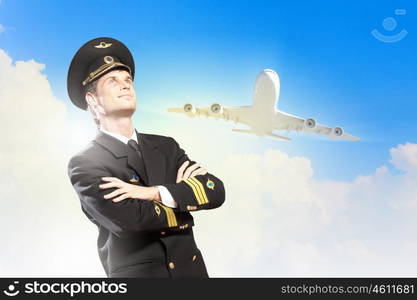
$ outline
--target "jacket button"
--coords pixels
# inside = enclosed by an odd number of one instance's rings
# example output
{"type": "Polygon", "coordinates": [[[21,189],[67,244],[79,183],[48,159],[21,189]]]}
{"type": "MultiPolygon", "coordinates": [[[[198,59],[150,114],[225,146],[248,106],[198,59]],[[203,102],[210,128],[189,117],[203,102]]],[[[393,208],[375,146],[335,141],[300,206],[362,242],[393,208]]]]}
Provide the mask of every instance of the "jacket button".
{"type": "Polygon", "coordinates": [[[159,233],[162,235],[165,235],[166,232],[163,231],[159,233]]]}
{"type": "Polygon", "coordinates": [[[195,261],[197,257],[196,256],[195,254],[192,258],[192,261],[195,261]]]}
{"type": "Polygon", "coordinates": [[[192,211],[197,209],[197,207],[195,206],[191,206],[189,204],[186,208],[188,209],[186,210],[192,211]]]}
{"type": "Polygon", "coordinates": [[[174,263],[172,262],[169,263],[169,268],[172,269],[176,268],[175,267],[174,263]]]}

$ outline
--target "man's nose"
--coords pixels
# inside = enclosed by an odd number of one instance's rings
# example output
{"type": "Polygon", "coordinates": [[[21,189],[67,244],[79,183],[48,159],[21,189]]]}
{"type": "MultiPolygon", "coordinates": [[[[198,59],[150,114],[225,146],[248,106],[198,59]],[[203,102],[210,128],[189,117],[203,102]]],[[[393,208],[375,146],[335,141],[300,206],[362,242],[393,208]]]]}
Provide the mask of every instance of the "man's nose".
{"type": "Polygon", "coordinates": [[[124,89],[130,89],[130,84],[128,82],[124,81],[122,81],[121,84],[121,88],[124,89]]]}

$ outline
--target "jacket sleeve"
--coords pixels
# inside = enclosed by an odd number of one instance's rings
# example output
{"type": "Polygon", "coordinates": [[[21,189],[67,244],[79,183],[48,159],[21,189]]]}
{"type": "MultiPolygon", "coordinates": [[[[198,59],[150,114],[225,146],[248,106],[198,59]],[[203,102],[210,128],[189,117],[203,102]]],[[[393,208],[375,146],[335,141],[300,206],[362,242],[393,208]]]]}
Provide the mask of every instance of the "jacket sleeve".
{"type": "Polygon", "coordinates": [[[68,174],[72,184],[78,195],[81,202],[82,209],[93,222],[99,224],[120,237],[130,236],[132,234],[140,232],[159,231],[176,227],[181,224],[173,210],[173,209],[156,202],[152,201],[136,199],[125,199],[124,201],[114,202],[103,197],[116,189],[115,188],[101,189],[98,186],[103,183],[100,177],[109,177],[113,176],[104,167],[81,156],[75,156],[70,161],[68,167],[68,174]]]}
{"type": "MultiPolygon", "coordinates": [[[[168,190],[178,205],[177,210],[181,212],[216,208],[222,205],[225,200],[225,189],[222,181],[212,174],[208,173],[204,175],[198,175],[175,184],[163,184],[168,190]]],[[[173,153],[174,153],[177,167],[177,171],[185,161],[190,161],[190,166],[196,162],[190,160],[183,149],[181,149],[176,141],[172,139],[175,146],[173,153]]]]}

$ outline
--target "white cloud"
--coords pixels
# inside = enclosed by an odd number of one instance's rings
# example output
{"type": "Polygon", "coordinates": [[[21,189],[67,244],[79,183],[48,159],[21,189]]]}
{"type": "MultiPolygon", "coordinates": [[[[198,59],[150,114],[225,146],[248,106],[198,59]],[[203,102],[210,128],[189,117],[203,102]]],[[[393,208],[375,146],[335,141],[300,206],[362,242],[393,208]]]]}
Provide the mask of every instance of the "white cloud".
{"type": "Polygon", "coordinates": [[[405,143],[407,144],[400,145],[396,148],[390,149],[392,159],[390,161],[394,166],[400,170],[408,172],[417,172],[417,144],[405,143]]]}
{"type": "MultiPolygon", "coordinates": [[[[0,24],[0,34],[4,32],[6,28],[5,29],[4,25],[0,24]]],[[[1,5],[1,1],[0,3],[1,5]]]]}
{"type": "Polygon", "coordinates": [[[417,157],[416,144],[403,144],[391,150],[393,164],[405,170],[405,174],[392,175],[384,165],[369,176],[359,176],[351,182],[315,181],[310,162],[307,158],[289,157],[279,150],[270,150],[261,155],[245,154],[230,156],[221,162],[213,172],[224,180],[227,190],[227,200],[223,207],[216,212],[196,215],[200,228],[196,234],[208,264],[213,269],[212,276],[401,276],[416,276],[417,260],[412,251],[417,245],[416,209],[417,190],[414,186],[417,178],[412,165],[417,157]]]}
{"type": "Polygon", "coordinates": [[[66,124],[66,110],[62,102],[54,97],[48,80],[42,72],[45,66],[34,61],[19,61],[14,64],[6,52],[0,49],[0,127],[3,133],[0,143],[0,189],[2,193],[2,205],[0,221],[1,234],[3,239],[0,251],[0,276],[73,276],[79,273],[86,276],[103,274],[101,270],[95,266],[98,262],[94,247],[95,231],[80,214],[79,204],[67,177],[66,166],[72,148],[71,135],[66,124]],[[88,243],[91,247],[81,248],[77,245],[88,243]],[[83,264],[91,267],[88,271],[83,264]]]}
{"type": "MultiPolygon", "coordinates": [[[[197,242],[205,257],[209,273],[216,276],[416,276],[417,264],[417,189],[415,184],[417,177],[417,145],[408,143],[391,149],[391,163],[403,173],[393,175],[386,166],[381,166],[372,174],[355,178],[352,182],[320,181],[315,179],[310,159],[303,157],[291,157],[279,150],[269,150],[261,154],[246,153],[236,154],[236,142],[232,145],[225,139],[221,147],[208,150],[204,145],[205,135],[191,136],[183,136],[181,144],[191,151],[194,159],[207,158],[209,170],[223,180],[226,186],[227,201],[220,209],[195,213],[197,242]]],[[[80,149],[94,133],[94,127],[88,115],[80,112],[80,118],[86,118],[75,125],[68,120],[64,104],[53,96],[51,87],[44,73],[45,66],[32,60],[13,64],[12,59],[0,49],[0,126],[4,133],[0,142],[0,188],[3,202],[0,220],[2,243],[0,250],[0,277],[33,276],[105,276],[96,253],[96,228],[82,214],[78,199],[67,178],[66,164],[71,154],[80,149]],[[83,126],[91,123],[90,131],[83,126]]],[[[209,131],[215,137],[217,128],[209,131]]]]}

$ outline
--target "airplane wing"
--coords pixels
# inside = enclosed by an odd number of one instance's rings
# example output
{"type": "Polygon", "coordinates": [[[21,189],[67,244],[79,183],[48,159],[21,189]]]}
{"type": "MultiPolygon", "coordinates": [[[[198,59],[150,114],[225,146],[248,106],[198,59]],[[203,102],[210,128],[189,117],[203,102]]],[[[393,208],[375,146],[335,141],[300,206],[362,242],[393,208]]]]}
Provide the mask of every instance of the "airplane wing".
{"type": "Polygon", "coordinates": [[[345,139],[354,141],[358,141],[359,138],[346,133],[345,134],[341,127],[336,127],[332,128],[318,123],[312,118],[304,119],[294,115],[279,111],[276,111],[275,118],[273,124],[274,129],[276,130],[299,131],[310,132],[318,134],[326,135],[334,139],[345,139]]]}
{"type": "MultiPolygon", "coordinates": [[[[252,106],[227,107],[223,107],[216,103],[208,107],[195,107],[190,104],[186,104],[182,107],[168,108],[167,111],[170,112],[183,113],[190,117],[201,116],[212,117],[217,119],[221,118],[227,121],[234,121],[232,122],[243,124],[251,127],[251,121],[253,124],[254,115],[252,106]]],[[[260,135],[264,135],[279,139],[292,140],[288,137],[276,134],[271,132],[264,132],[260,135]]],[[[260,133],[255,131],[251,128],[247,129],[239,129],[235,128],[231,130],[234,132],[254,134],[258,134],[260,133]]]]}
{"type": "Polygon", "coordinates": [[[167,111],[170,112],[183,113],[190,117],[201,116],[212,117],[216,119],[223,119],[227,121],[232,121],[236,123],[244,124],[249,126],[250,115],[250,111],[251,106],[225,107],[224,107],[217,103],[212,104],[211,106],[205,107],[196,107],[189,103],[181,107],[168,108],[167,111]]]}

